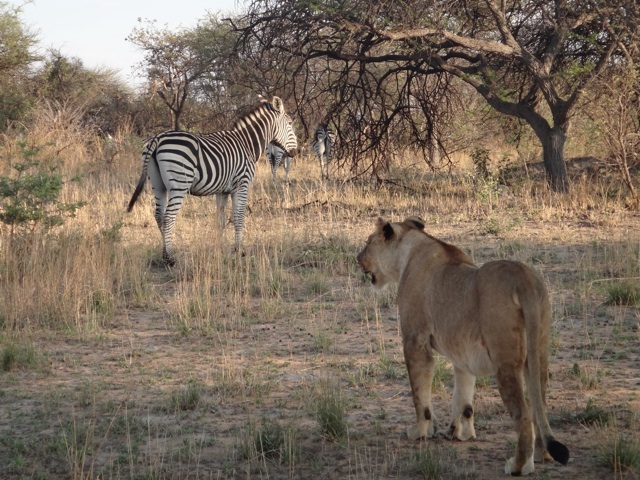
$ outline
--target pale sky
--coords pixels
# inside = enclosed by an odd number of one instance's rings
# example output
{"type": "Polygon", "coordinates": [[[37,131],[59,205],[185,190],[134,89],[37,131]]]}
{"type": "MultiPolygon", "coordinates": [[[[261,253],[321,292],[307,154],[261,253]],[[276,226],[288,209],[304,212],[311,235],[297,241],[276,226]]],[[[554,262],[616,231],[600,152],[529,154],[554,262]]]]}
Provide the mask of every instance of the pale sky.
{"type": "Polygon", "coordinates": [[[122,79],[131,84],[139,83],[133,76],[132,66],[142,60],[142,52],[125,39],[138,24],[138,18],[145,20],[155,20],[160,28],[166,26],[173,30],[182,27],[193,27],[209,13],[227,14],[238,11],[243,4],[242,0],[36,0],[30,3],[14,0],[9,3],[15,6],[23,6],[20,18],[38,36],[41,53],[50,48],[60,50],[64,56],[81,58],[86,67],[107,67],[118,71],[122,79]]]}

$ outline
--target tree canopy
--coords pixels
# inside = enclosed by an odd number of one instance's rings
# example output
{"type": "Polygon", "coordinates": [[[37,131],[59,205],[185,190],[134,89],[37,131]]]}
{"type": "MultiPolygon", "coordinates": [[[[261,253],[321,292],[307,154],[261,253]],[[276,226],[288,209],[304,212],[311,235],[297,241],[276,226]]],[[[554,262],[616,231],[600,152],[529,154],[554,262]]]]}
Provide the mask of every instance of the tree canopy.
{"type": "Polygon", "coordinates": [[[388,138],[401,138],[410,132],[410,141],[424,148],[438,141],[438,126],[446,117],[457,88],[471,87],[497,112],[522,120],[533,129],[542,146],[544,163],[550,185],[555,191],[566,192],[569,186],[564,158],[564,148],[572,116],[587,86],[608,67],[614,65],[632,65],[637,56],[639,8],[635,0],[456,0],[445,2],[430,0],[383,0],[376,2],[365,0],[252,0],[244,20],[235,23],[245,49],[261,48],[279,61],[280,68],[292,72],[297,105],[318,104],[339,127],[345,122],[366,135],[370,149],[381,155],[390,148],[388,138]]]}
{"type": "Polygon", "coordinates": [[[38,59],[34,50],[37,42],[35,34],[28,29],[22,22],[20,17],[21,9],[10,5],[6,2],[0,2],[0,132],[12,121],[20,117],[26,109],[29,102],[23,94],[24,86],[21,81],[29,69],[32,63],[38,59]]]}
{"type": "Polygon", "coordinates": [[[138,67],[145,75],[150,95],[157,95],[168,108],[172,119],[172,129],[181,130],[181,117],[189,101],[193,105],[203,98],[220,98],[220,94],[229,88],[229,76],[232,70],[234,61],[232,50],[234,42],[228,39],[229,26],[219,22],[216,16],[210,15],[193,28],[185,28],[175,31],[166,27],[160,28],[152,21],[140,22],[139,26],[134,29],[127,39],[144,51],[144,58],[138,67]]]}

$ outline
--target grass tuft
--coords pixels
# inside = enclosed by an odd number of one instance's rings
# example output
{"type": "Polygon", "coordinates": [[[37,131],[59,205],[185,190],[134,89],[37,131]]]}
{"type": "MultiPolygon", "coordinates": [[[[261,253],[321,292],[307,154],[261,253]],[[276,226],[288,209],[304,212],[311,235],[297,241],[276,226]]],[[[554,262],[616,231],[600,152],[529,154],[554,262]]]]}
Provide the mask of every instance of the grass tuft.
{"type": "Polygon", "coordinates": [[[422,448],[414,454],[414,460],[418,471],[425,479],[434,480],[449,478],[446,474],[450,473],[450,469],[453,462],[457,457],[457,452],[453,449],[443,449],[431,446],[422,450],[422,448]]]}
{"type": "Polygon", "coordinates": [[[201,388],[195,380],[190,380],[186,387],[182,387],[172,392],[169,398],[169,406],[168,411],[172,411],[174,412],[195,410],[201,404],[201,388]]]}
{"type": "Polygon", "coordinates": [[[596,461],[599,466],[607,467],[617,474],[640,473],[640,443],[637,433],[634,435],[627,432],[619,431],[615,426],[602,431],[601,439],[597,447],[597,452],[596,461]]]}
{"type": "Polygon", "coordinates": [[[631,306],[637,306],[640,302],[640,286],[627,282],[616,282],[607,286],[606,293],[607,297],[605,301],[606,305],[631,306]]]}
{"type": "Polygon", "coordinates": [[[316,419],[323,433],[328,439],[339,443],[346,438],[348,431],[348,427],[346,411],[346,400],[343,394],[338,387],[330,384],[323,384],[318,389],[315,409],[316,419]]]}
{"type": "Polygon", "coordinates": [[[603,426],[609,424],[612,419],[612,414],[607,410],[597,405],[592,397],[588,401],[584,411],[575,415],[575,420],[586,425],[598,425],[603,426]]]}
{"type": "Polygon", "coordinates": [[[0,357],[3,371],[8,372],[18,370],[34,370],[39,369],[44,360],[42,353],[37,350],[32,344],[21,344],[9,342],[0,347],[1,351],[0,357]]]}

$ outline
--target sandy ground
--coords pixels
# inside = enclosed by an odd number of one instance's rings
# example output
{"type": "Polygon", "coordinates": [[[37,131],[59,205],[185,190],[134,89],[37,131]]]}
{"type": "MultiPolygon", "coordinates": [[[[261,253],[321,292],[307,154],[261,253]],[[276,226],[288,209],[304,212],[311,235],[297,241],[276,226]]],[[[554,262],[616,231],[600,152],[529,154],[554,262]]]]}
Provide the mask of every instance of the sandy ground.
{"type": "MultiPolygon", "coordinates": [[[[512,455],[516,439],[511,422],[491,379],[478,386],[475,406],[477,439],[464,443],[438,438],[424,442],[409,442],[404,432],[415,417],[403,360],[395,304],[375,299],[360,278],[350,274],[330,278],[328,291],[312,295],[292,269],[285,291],[266,306],[264,298],[250,297],[241,327],[224,331],[181,331],[170,318],[171,304],[175,300],[176,280],[162,268],[150,267],[153,287],[161,300],[153,309],[137,307],[121,311],[98,332],[83,334],[58,332],[30,337],[37,350],[46,353],[46,366],[37,371],[23,370],[0,373],[0,478],[330,478],[426,478],[417,468],[416,454],[428,450],[441,456],[444,470],[433,477],[447,479],[501,479],[505,459],[512,455]],[[312,408],[323,384],[335,386],[345,398],[348,432],[341,442],[328,440],[319,427],[312,408]],[[294,453],[246,459],[247,440],[262,422],[282,427],[285,434],[284,450],[294,453]],[[199,394],[194,408],[176,409],[175,396],[188,390],[190,384],[199,394]]],[[[627,223],[604,227],[578,219],[572,224],[545,225],[544,238],[539,237],[540,222],[524,223],[504,236],[486,236],[470,225],[432,225],[431,232],[470,251],[478,263],[503,256],[534,263],[549,282],[554,306],[553,340],[550,355],[549,414],[556,436],[571,449],[569,465],[538,464],[532,479],[583,479],[638,478],[637,472],[623,475],[595,464],[598,448],[612,433],[634,437],[640,405],[640,313],[637,307],[604,306],[597,284],[580,281],[584,258],[602,277],[609,266],[607,259],[625,249],[618,244],[633,246],[640,219],[631,215],[627,223]],[[589,403],[612,413],[614,420],[605,428],[585,422],[583,417],[589,403]]],[[[452,387],[449,378],[434,391],[434,405],[442,430],[448,425],[452,387]]],[[[366,238],[372,218],[351,226],[353,239],[366,238]]]]}

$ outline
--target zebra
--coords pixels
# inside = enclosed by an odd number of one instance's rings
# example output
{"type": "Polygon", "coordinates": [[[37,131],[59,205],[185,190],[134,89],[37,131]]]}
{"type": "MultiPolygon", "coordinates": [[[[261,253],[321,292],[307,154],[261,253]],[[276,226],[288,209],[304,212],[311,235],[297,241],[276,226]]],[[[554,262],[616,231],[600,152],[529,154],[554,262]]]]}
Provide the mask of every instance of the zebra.
{"type": "Polygon", "coordinates": [[[333,157],[333,148],[335,144],[335,132],[326,124],[324,123],[319,125],[315,132],[312,143],[312,147],[319,159],[321,171],[321,177],[323,178],[329,179],[328,167],[333,157]]]}
{"type": "Polygon", "coordinates": [[[292,158],[288,155],[279,147],[272,143],[268,143],[266,150],[266,155],[268,160],[271,167],[272,174],[274,183],[276,182],[277,172],[278,167],[283,164],[285,172],[285,183],[289,185],[289,172],[292,158]]]}
{"type": "Polygon", "coordinates": [[[149,176],[155,199],[155,219],[162,235],[164,261],[171,266],[176,262],[173,253],[173,232],[176,218],[183,204],[186,193],[197,196],[215,195],[219,214],[219,230],[223,229],[226,223],[225,209],[231,194],[235,237],[235,249],[239,250],[243,239],[244,219],[249,187],[255,176],[255,163],[271,141],[291,156],[297,155],[298,144],[290,116],[285,111],[284,102],[275,95],[270,103],[261,97],[259,103],[248,113],[235,121],[231,130],[214,132],[209,134],[195,134],[179,131],[166,131],[151,138],[146,144],[142,153],[142,172],[127,209],[130,213],[149,176]]]}

